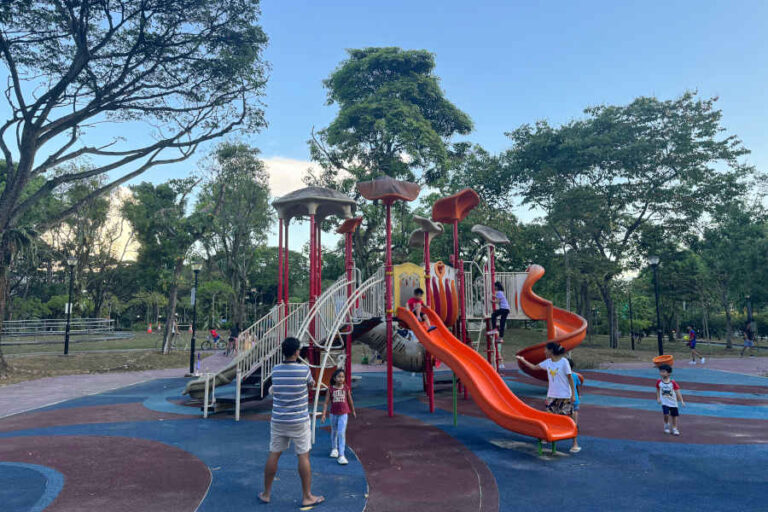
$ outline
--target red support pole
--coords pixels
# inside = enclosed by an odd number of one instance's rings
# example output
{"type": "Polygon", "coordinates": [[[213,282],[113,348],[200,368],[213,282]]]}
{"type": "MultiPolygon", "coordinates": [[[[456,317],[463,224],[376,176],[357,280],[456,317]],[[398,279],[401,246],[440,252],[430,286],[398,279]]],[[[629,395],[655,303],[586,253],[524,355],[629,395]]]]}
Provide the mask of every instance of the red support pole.
{"type": "MultiPolygon", "coordinates": [[[[347,291],[347,299],[351,298],[353,291],[353,273],[352,244],[353,239],[351,231],[350,233],[346,233],[345,254],[346,273],[348,282],[347,291]]],[[[351,381],[352,376],[351,371],[352,362],[351,364],[352,352],[351,354],[352,335],[351,330],[352,326],[350,317],[350,333],[347,334],[346,347],[345,373],[347,384],[351,389],[352,382],[351,381]]]]}
{"type": "Polygon", "coordinates": [[[386,249],[385,272],[385,282],[386,290],[385,294],[386,306],[387,364],[387,408],[389,417],[394,416],[393,403],[393,367],[392,363],[393,345],[393,335],[392,331],[393,321],[393,283],[391,233],[391,202],[387,201],[386,206],[386,249]]]}
{"type": "MultiPolygon", "coordinates": [[[[315,214],[310,214],[310,244],[309,248],[310,268],[310,283],[309,287],[310,291],[309,306],[311,310],[315,302],[316,296],[316,239],[315,214]]],[[[315,337],[315,322],[313,318],[310,322],[310,335],[309,356],[311,364],[315,364],[314,335],[315,337]]]]}
{"type": "Polygon", "coordinates": [[[279,220],[279,230],[278,253],[278,291],[277,300],[278,304],[283,302],[283,281],[284,277],[283,268],[283,220],[281,217],[279,220]]]}
{"type": "Polygon", "coordinates": [[[289,223],[287,220],[285,223],[285,252],[284,250],[285,261],[283,267],[285,275],[283,281],[283,288],[284,298],[283,300],[287,307],[289,300],[289,242],[288,244],[289,236],[289,223]]]}
{"type": "Polygon", "coordinates": [[[317,222],[316,225],[317,233],[316,233],[317,275],[316,294],[319,296],[322,292],[322,254],[321,237],[322,231],[321,226],[321,222],[317,222]]]}
{"type": "MultiPolygon", "coordinates": [[[[454,260],[456,264],[459,292],[460,316],[459,320],[460,326],[461,339],[463,343],[468,344],[466,325],[466,311],[465,296],[464,279],[463,262],[459,256],[459,245],[458,224],[458,220],[455,220],[453,224],[454,246],[454,260]]],[[[468,393],[466,387],[462,386],[464,389],[464,399],[468,398],[468,393]]]]}
{"type": "MultiPolygon", "coordinates": [[[[433,305],[431,279],[431,262],[429,232],[424,232],[424,253],[425,279],[427,306],[431,308],[433,305]]],[[[429,403],[429,409],[430,413],[434,413],[434,376],[433,359],[429,351],[425,350],[425,363],[426,387],[429,403]]]]}

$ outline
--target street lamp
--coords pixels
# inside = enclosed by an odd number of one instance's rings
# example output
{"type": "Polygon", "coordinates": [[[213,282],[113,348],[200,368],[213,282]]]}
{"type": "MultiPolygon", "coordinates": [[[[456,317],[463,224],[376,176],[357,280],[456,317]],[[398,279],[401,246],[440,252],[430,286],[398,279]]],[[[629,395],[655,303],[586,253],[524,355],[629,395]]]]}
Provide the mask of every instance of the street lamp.
{"type": "Polygon", "coordinates": [[[74,268],[77,262],[76,257],[69,257],[66,261],[70,270],[69,291],[68,296],[66,325],[65,332],[64,355],[68,355],[69,349],[71,316],[72,306],[73,283],[74,279],[74,268]]]}
{"type": "Polygon", "coordinates": [[[663,342],[660,309],[659,293],[658,272],[658,266],[661,259],[657,256],[653,255],[648,257],[648,261],[653,269],[653,274],[655,294],[657,323],[658,351],[659,355],[663,355],[663,342]]]}
{"type": "Polygon", "coordinates": [[[198,284],[198,276],[202,266],[200,262],[196,262],[191,265],[194,275],[194,288],[193,286],[191,301],[193,309],[192,328],[192,333],[190,347],[190,354],[189,373],[194,376],[195,350],[196,320],[196,292],[198,284]]]}

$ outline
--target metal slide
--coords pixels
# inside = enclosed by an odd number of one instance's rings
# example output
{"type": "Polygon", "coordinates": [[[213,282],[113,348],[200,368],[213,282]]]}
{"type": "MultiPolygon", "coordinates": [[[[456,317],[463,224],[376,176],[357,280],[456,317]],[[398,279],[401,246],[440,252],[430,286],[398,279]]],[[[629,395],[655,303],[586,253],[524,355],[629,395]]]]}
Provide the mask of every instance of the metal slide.
{"type": "Polygon", "coordinates": [[[543,412],[528,406],[512,393],[502,378],[485,358],[453,336],[434,311],[426,307],[421,308],[436,328],[428,333],[421,322],[417,321],[413,314],[405,308],[400,307],[397,312],[398,319],[408,325],[424,346],[428,350],[451,368],[468,389],[472,398],[486,416],[505,429],[549,442],[573,438],[577,435],[576,425],[570,417],[543,412]]]}

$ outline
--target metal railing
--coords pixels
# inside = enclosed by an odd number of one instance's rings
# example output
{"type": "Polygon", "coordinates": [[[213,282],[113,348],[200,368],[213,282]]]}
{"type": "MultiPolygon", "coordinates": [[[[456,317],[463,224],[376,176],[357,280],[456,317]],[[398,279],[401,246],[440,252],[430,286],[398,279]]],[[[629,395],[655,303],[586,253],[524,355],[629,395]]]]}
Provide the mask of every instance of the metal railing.
{"type": "MultiPolygon", "coordinates": [[[[16,337],[60,335],[65,333],[67,323],[66,319],[37,319],[33,320],[9,320],[3,322],[1,335],[4,337],[16,337]]],[[[114,331],[115,324],[115,320],[103,318],[72,318],[70,321],[70,334],[73,335],[98,333],[114,331]]]]}
{"type": "Polygon", "coordinates": [[[324,339],[332,333],[329,330],[330,325],[342,309],[347,301],[348,288],[351,283],[354,287],[354,277],[352,281],[349,281],[345,274],[319,296],[306,316],[300,327],[296,336],[303,343],[312,344],[322,346],[319,341],[324,339]]]}
{"type": "Polygon", "coordinates": [[[341,310],[337,312],[331,325],[329,331],[333,335],[321,340],[325,343],[316,343],[317,347],[323,350],[323,352],[314,394],[312,421],[312,443],[315,443],[315,432],[317,420],[320,393],[322,386],[325,369],[330,366],[337,367],[344,362],[343,357],[337,362],[332,355],[332,351],[335,347],[333,343],[343,326],[348,324],[350,320],[359,322],[362,318],[370,318],[376,316],[383,316],[385,312],[385,287],[384,272],[383,268],[359,286],[346,301],[341,310]]]}

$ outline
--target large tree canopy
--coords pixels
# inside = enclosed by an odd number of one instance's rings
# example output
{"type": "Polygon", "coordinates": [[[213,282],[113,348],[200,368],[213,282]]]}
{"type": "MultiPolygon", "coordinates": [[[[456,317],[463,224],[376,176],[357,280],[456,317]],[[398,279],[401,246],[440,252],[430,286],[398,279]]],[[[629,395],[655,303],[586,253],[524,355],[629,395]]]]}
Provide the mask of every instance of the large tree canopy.
{"type": "MultiPolygon", "coordinates": [[[[265,69],[260,57],[267,38],[255,23],[259,12],[257,0],[124,0],[116,2],[105,0],[22,0],[0,4],[0,58],[10,79],[5,97],[10,115],[0,123],[0,148],[5,160],[5,186],[0,197],[0,232],[12,227],[24,213],[62,184],[111,172],[113,178],[91,194],[97,195],[157,165],[188,158],[199,144],[240,127],[256,130],[264,124],[260,103],[256,99],[265,84],[265,69]],[[111,141],[95,144],[86,143],[87,130],[95,123],[137,121],[147,123],[147,141],[128,141],[116,136],[111,141]],[[52,173],[53,168],[89,154],[100,164],[81,171],[52,173]],[[21,198],[38,175],[47,178],[25,200],[21,198]]],[[[48,219],[49,225],[80,207],[80,201],[48,219]]]]}
{"type": "MultiPolygon", "coordinates": [[[[310,179],[311,183],[339,189],[347,193],[354,193],[355,182],[370,180],[381,175],[428,184],[432,184],[442,177],[452,160],[451,136],[470,133],[472,126],[470,118],[447,99],[440,87],[438,77],[434,74],[435,62],[433,54],[423,50],[406,50],[388,47],[348,50],[349,55],[324,83],[328,93],[328,104],[339,106],[338,115],[327,128],[313,134],[310,144],[313,159],[321,165],[323,173],[310,179]]],[[[365,226],[355,234],[356,258],[360,267],[371,271],[375,263],[374,251],[382,247],[381,212],[361,201],[359,206],[366,219],[365,226]]],[[[404,214],[406,210],[398,208],[395,213],[404,214]]]]}
{"type": "Polygon", "coordinates": [[[514,146],[503,156],[504,164],[494,168],[498,173],[494,189],[486,183],[485,190],[495,197],[497,204],[511,204],[514,192],[520,192],[524,203],[540,208],[565,245],[578,254],[587,255],[593,261],[592,276],[602,296],[611,319],[613,342],[617,339],[617,324],[611,289],[614,278],[629,268],[639,265],[649,246],[647,234],[655,240],[681,239],[704,214],[742,194],[745,179],[754,169],[739,162],[739,158],[748,152],[736,136],[725,136],[720,124],[722,113],[714,107],[715,99],[701,100],[693,93],[687,93],[676,99],[664,101],[653,98],[639,98],[625,106],[602,106],[586,109],[587,117],[556,128],[544,122],[523,126],[509,134],[514,146]],[[515,186],[510,190],[504,189],[510,184],[515,186]]]}

